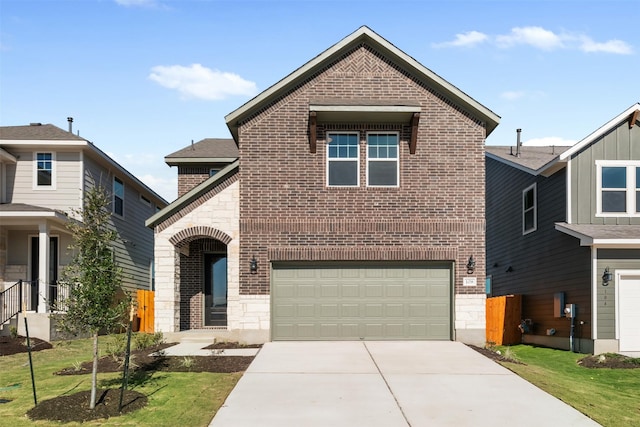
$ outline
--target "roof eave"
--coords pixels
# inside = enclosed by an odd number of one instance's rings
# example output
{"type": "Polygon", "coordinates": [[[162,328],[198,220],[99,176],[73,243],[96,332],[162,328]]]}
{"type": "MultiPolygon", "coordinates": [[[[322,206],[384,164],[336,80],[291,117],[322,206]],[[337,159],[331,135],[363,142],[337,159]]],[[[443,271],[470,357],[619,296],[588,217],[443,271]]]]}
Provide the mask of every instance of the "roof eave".
{"type": "Polygon", "coordinates": [[[611,130],[625,120],[627,120],[630,115],[637,110],[640,110],[640,103],[635,103],[624,111],[611,120],[606,123],[583,139],[572,146],[571,148],[560,155],[560,160],[566,160],[583,148],[600,138],[603,135],[611,130]]]}
{"type": "Polygon", "coordinates": [[[292,87],[322,67],[338,53],[362,41],[372,42],[383,54],[404,62],[413,74],[417,74],[438,88],[446,97],[453,98],[454,103],[465,109],[471,109],[470,113],[474,113],[486,129],[486,138],[499,124],[500,117],[490,110],[479,103],[456,87],[449,83],[367,27],[363,26],[323,52],[234,111],[225,116],[225,121],[235,141],[238,142],[238,127],[240,122],[262,106],[274,99],[282,92],[292,87]]]}
{"type": "Polygon", "coordinates": [[[171,158],[165,157],[165,163],[170,166],[177,166],[185,164],[199,164],[222,163],[231,163],[237,160],[237,157],[209,157],[187,158],[171,158]]]}

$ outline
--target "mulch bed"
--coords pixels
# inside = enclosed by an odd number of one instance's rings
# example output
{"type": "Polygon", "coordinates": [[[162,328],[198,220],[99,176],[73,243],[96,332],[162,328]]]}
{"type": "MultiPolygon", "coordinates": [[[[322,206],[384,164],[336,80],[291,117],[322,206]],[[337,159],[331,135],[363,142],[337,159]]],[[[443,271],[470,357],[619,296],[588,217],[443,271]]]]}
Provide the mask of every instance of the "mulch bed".
{"type": "Polygon", "coordinates": [[[599,368],[622,369],[636,369],[640,368],[640,359],[634,358],[612,353],[603,354],[592,356],[588,356],[578,361],[579,365],[586,368],[599,368]]]}
{"type": "MultiPolygon", "coordinates": [[[[13,337],[9,336],[0,336],[0,356],[5,356],[20,353],[27,352],[26,337],[22,336],[13,337]]],[[[53,348],[50,343],[37,338],[30,338],[31,351],[39,351],[53,348]]]]}
{"type": "MultiPolygon", "coordinates": [[[[33,420],[49,420],[63,422],[82,422],[119,416],[143,408],[147,403],[147,396],[132,390],[124,390],[122,412],[118,411],[120,396],[120,388],[98,390],[95,409],[89,409],[90,391],[84,391],[39,402],[37,406],[28,411],[27,416],[33,420]]],[[[141,350],[132,350],[130,359],[129,384],[140,381],[156,372],[199,372],[232,373],[245,371],[253,360],[253,356],[213,356],[167,356],[162,354],[162,350],[176,343],[164,343],[141,350]],[[160,352],[159,356],[150,356],[156,352],[160,352]]],[[[0,355],[4,356],[27,352],[26,337],[0,337],[0,355]]],[[[123,372],[123,357],[106,356],[99,359],[98,373],[123,372]]],[[[93,361],[86,361],[79,365],[65,368],[54,375],[84,375],[92,373],[93,361]]],[[[231,342],[220,342],[206,347],[206,349],[260,348],[261,345],[244,346],[231,342]]],[[[53,348],[50,343],[32,337],[31,341],[32,351],[39,351],[53,348]]]]}

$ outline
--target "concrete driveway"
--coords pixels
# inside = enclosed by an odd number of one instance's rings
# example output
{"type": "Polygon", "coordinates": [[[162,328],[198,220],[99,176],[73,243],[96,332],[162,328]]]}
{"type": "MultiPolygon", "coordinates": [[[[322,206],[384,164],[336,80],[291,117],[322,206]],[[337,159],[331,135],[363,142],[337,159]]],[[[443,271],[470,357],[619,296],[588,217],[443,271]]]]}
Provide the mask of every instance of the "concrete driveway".
{"type": "Polygon", "coordinates": [[[461,343],[425,341],[386,342],[274,342],[265,344],[211,423],[215,427],[281,427],[286,426],[321,427],[468,426],[492,426],[500,425],[525,426],[599,426],[594,421],[461,343]]]}

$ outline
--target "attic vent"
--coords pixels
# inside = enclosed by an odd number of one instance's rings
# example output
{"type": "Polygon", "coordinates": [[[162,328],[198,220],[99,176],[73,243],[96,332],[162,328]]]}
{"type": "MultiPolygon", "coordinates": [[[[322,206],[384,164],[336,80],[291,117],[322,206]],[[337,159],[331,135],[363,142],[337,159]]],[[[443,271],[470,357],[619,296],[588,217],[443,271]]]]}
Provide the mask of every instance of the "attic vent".
{"type": "Polygon", "coordinates": [[[30,126],[42,126],[42,123],[37,122],[34,122],[30,123],[30,126]]]}

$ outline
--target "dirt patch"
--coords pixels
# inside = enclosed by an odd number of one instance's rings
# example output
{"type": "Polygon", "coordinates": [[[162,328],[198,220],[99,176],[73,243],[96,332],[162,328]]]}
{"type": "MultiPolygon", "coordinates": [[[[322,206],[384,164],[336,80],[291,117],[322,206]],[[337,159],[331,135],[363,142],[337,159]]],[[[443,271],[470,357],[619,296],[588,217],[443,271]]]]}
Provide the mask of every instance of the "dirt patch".
{"type": "Polygon", "coordinates": [[[586,368],[599,368],[622,369],[636,369],[640,368],[640,358],[633,358],[613,353],[607,353],[598,355],[584,357],[578,361],[578,364],[586,368]]]}
{"type": "MultiPolygon", "coordinates": [[[[6,356],[26,352],[28,351],[26,337],[22,336],[13,337],[9,336],[0,336],[0,356],[6,356]]],[[[40,351],[53,348],[51,344],[38,338],[30,338],[31,351],[40,351]]]]}
{"type": "MultiPolygon", "coordinates": [[[[131,351],[129,365],[131,374],[156,371],[163,372],[205,372],[226,373],[241,372],[245,371],[254,358],[253,356],[167,356],[162,353],[163,349],[175,345],[175,343],[166,343],[140,350],[131,351]],[[151,355],[159,352],[158,356],[151,355]]],[[[123,356],[105,356],[98,360],[98,373],[117,372],[122,372],[124,360],[123,356]]],[[[56,373],[58,375],[80,375],[92,373],[93,361],[85,361],[79,365],[66,368],[56,373]]],[[[224,348],[239,348],[228,344],[224,348]]]]}
{"type": "Polygon", "coordinates": [[[89,408],[90,397],[91,391],[84,391],[70,395],[61,396],[41,402],[36,406],[27,412],[27,416],[33,420],[49,420],[63,422],[83,422],[93,420],[113,417],[128,413],[143,408],[147,403],[147,397],[143,394],[130,390],[126,390],[123,395],[122,406],[122,412],[119,412],[120,393],[119,389],[97,390],[96,406],[93,410],[89,408]]]}

